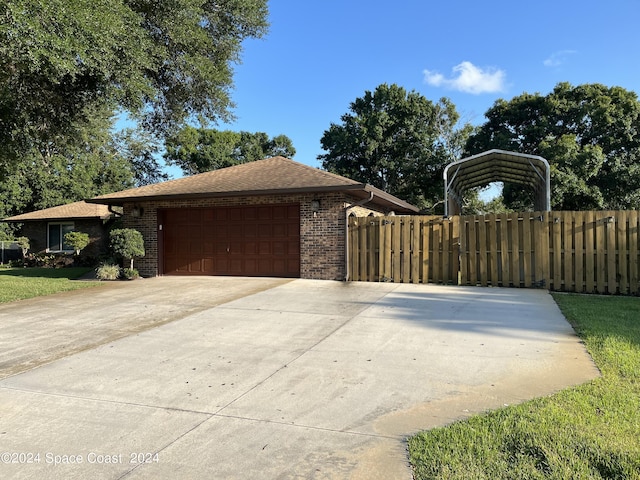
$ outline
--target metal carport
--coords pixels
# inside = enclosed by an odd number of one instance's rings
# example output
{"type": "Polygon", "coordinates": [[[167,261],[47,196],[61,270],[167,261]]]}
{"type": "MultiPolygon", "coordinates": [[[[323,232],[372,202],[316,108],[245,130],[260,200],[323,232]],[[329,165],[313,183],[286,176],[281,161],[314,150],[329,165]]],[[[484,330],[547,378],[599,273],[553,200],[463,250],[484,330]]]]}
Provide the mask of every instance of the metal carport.
{"type": "Polygon", "coordinates": [[[539,156],[494,149],[453,162],[446,167],[444,172],[445,206],[445,216],[459,214],[461,210],[463,193],[472,188],[488,185],[493,182],[504,182],[524,185],[532,188],[535,194],[534,207],[536,211],[550,211],[550,170],[548,161],[539,156]]]}

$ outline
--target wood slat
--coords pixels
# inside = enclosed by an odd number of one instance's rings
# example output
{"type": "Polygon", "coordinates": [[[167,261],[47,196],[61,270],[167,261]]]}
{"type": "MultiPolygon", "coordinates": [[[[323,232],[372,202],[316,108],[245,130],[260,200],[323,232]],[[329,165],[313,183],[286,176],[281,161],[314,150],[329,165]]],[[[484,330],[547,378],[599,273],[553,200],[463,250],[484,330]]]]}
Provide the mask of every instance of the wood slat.
{"type": "Polygon", "coordinates": [[[401,248],[402,250],[401,241],[401,221],[398,217],[394,217],[391,224],[392,226],[392,272],[391,281],[396,282],[401,282],[401,248]]]}
{"type": "Polygon", "coordinates": [[[521,287],[521,253],[520,249],[521,239],[519,213],[513,213],[509,215],[509,227],[510,234],[509,238],[510,242],[510,251],[509,262],[511,269],[510,280],[510,284],[515,287],[521,287]]]}
{"type": "Polygon", "coordinates": [[[431,220],[426,220],[422,223],[421,242],[421,246],[423,254],[421,267],[422,271],[421,274],[423,283],[428,283],[431,281],[430,274],[431,276],[430,265],[433,256],[433,252],[431,240],[431,220]]]}
{"type": "Polygon", "coordinates": [[[573,255],[574,263],[574,291],[583,293],[585,284],[584,271],[584,246],[585,218],[582,212],[572,212],[574,228],[574,257],[573,255]]]}
{"type": "Polygon", "coordinates": [[[627,239],[628,225],[627,212],[623,211],[619,211],[615,213],[616,221],[617,257],[616,261],[618,286],[618,292],[621,294],[629,294],[628,274],[629,260],[627,246],[627,239]]]}
{"type": "Polygon", "coordinates": [[[607,238],[606,231],[607,225],[606,216],[604,219],[601,215],[599,219],[597,216],[594,220],[594,225],[596,237],[596,256],[595,260],[596,286],[596,293],[606,293],[606,275],[607,271],[606,266],[606,242],[607,238]]]}
{"type": "Polygon", "coordinates": [[[552,285],[549,287],[555,290],[561,290],[562,274],[562,228],[560,212],[552,212],[551,219],[551,230],[550,245],[551,261],[550,265],[552,273],[552,285]]]}
{"type": "Polygon", "coordinates": [[[522,247],[523,255],[523,275],[524,287],[527,288],[531,287],[534,280],[534,270],[532,251],[532,235],[533,231],[532,224],[535,220],[532,215],[523,214],[522,229],[522,235],[523,243],[522,247]]]}
{"type": "Polygon", "coordinates": [[[391,267],[392,261],[392,220],[384,218],[381,222],[380,234],[382,237],[381,243],[382,247],[382,261],[378,281],[389,281],[392,277],[392,271],[391,267]]]}
{"type": "Polygon", "coordinates": [[[411,229],[411,283],[420,283],[420,269],[422,254],[420,246],[421,217],[414,217],[411,229]]]}
{"type": "Polygon", "coordinates": [[[469,284],[474,286],[478,284],[479,280],[477,272],[478,255],[477,252],[477,216],[471,216],[468,221],[468,226],[467,247],[466,247],[468,259],[468,274],[466,279],[463,278],[463,282],[469,283],[469,284]]]}
{"type": "Polygon", "coordinates": [[[381,248],[380,237],[380,223],[379,216],[377,222],[373,222],[371,217],[365,217],[363,224],[367,230],[367,244],[368,246],[366,254],[367,264],[367,281],[378,281],[380,274],[380,264],[379,257],[381,248]]]}
{"type": "Polygon", "coordinates": [[[498,260],[497,247],[497,222],[496,215],[489,215],[487,224],[489,248],[489,257],[490,282],[492,286],[498,286],[499,284],[498,260]]]}
{"type": "MultiPolygon", "coordinates": [[[[607,292],[612,294],[617,293],[616,249],[616,221],[615,212],[607,211],[605,220],[606,224],[606,231],[607,241],[606,254],[607,282],[607,292]]],[[[602,294],[606,292],[598,292],[602,294]]]]}
{"type": "Polygon", "coordinates": [[[574,270],[573,272],[574,260],[573,256],[574,254],[574,234],[573,217],[571,212],[564,211],[566,212],[561,212],[562,232],[562,289],[565,291],[574,291],[574,270]]]}
{"type": "Polygon", "coordinates": [[[411,226],[412,222],[410,217],[402,217],[402,225],[401,240],[402,244],[402,283],[410,283],[411,265],[411,226]]]}
{"type": "Polygon", "coordinates": [[[451,222],[451,239],[452,237],[451,246],[451,257],[450,261],[451,267],[451,279],[454,285],[458,285],[460,281],[459,275],[460,269],[460,259],[461,237],[460,226],[461,228],[460,216],[453,216],[451,222]]]}
{"type": "Polygon", "coordinates": [[[441,260],[442,238],[442,225],[441,221],[435,221],[431,223],[432,229],[432,253],[431,272],[431,281],[434,283],[441,283],[442,281],[441,260]]]}
{"type": "Polygon", "coordinates": [[[594,218],[594,212],[584,212],[584,238],[585,260],[584,268],[585,270],[585,289],[586,293],[593,293],[596,287],[596,283],[595,279],[597,260],[596,261],[597,249],[596,245],[597,241],[597,233],[596,224],[594,218]]]}
{"type": "Polygon", "coordinates": [[[441,266],[442,270],[441,277],[443,283],[446,284],[450,283],[451,279],[451,255],[452,251],[451,232],[451,221],[447,219],[443,219],[441,227],[442,236],[441,239],[442,244],[441,251],[441,266]]]}
{"type": "Polygon", "coordinates": [[[480,277],[479,282],[481,286],[487,286],[489,278],[488,271],[488,262],[489,256],[488,252],[487,229],[486,219],[483,215],[478,218],[478,243],[477,247],[478,253],[478,268],[480,277]]]}

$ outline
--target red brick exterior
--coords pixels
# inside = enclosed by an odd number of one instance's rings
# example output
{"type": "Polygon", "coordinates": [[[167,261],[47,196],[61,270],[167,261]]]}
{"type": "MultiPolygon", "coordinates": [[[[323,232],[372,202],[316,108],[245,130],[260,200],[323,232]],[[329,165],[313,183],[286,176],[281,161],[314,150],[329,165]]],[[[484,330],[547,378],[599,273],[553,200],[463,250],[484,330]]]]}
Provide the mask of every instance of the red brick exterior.
{"type": "Polygon", "coordinates": [[[157,210],[164,208],[178,208],[275,204],[283,204],[300,203],[300,211],[301,263],[300,267],[301,277],[309,279],[344,280],[346,275],[345,260],[346,217],[352,210],[359,216],[384,213],[378,209],[368,209],[368,205],[347,210],[349,206],[359,201],[342,193],[310,194],[230,197],[183,200],[168,200],[125,204],[123,220],[125,228],[134,228],[142,233],[145,241],[146,257],[136,260],[135,265],[142,276],[155,276],[159,275],[158,227],[157,210]],[[311,208],[312,200],[320,200],[320,210],[314,215],[311,208]],[[131,214],[134,207],[142,208],[142,215],[136,218],[131,214]]]}

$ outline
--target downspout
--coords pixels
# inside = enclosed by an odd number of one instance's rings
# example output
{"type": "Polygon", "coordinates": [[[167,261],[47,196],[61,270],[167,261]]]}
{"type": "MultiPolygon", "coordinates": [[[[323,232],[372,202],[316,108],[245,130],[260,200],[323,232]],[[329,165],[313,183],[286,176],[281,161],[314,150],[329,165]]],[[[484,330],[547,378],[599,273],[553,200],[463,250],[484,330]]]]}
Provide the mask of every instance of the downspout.
{"type": "Polygon", "coordinates": [[[364,199],[354,204],[345,207],[345,271],[346,273],[344,282],[349,281],[350,277],[349,264],[349,243],[348,232],[349,224],[349,210],[356,207],[362,206],[367,203],[373,200],[374,196],[374,192],[369,192],[369,198],[364,199]]]}
{"type": "Polygon", "coordinates": [[[111,204],[108,204],[108,210],[112,215],[113,213],[114,218],[118,218],[122,216],[123,214],[123,212],[117,212],[112,209],[112,207],[115,205],[111,204]]]}

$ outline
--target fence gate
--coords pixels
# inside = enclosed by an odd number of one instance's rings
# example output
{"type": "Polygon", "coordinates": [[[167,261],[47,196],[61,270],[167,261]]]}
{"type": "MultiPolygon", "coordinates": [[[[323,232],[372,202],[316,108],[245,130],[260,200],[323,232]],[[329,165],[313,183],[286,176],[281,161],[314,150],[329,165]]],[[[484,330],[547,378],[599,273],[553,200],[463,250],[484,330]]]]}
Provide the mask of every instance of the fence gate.
{"type": "Polygon", "coordinates": [[[403,216],[351,218],[349,225],[349,276],[350,280],[431,283],[511,287],[541,287],[559,291],[597,293],[640,294],[638,276],[639,271],[640,211],[549,212],[545,211],[477,216],[457,216],[446,218],[435,216],[403,216]]]}

